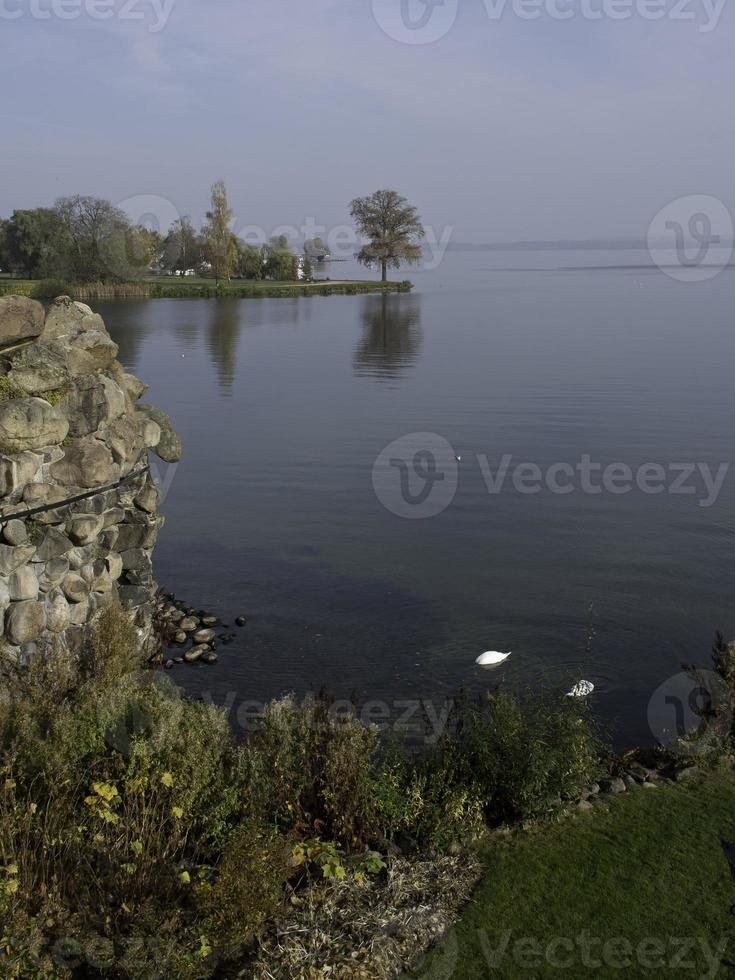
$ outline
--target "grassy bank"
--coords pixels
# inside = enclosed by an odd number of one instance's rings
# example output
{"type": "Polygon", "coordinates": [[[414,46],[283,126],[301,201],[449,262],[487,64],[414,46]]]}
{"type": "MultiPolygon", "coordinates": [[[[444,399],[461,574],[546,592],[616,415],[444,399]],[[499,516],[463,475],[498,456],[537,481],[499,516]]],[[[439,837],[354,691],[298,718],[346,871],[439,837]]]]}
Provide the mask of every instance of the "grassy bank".
{"type": "Polygon", "coordinates": [[[14,294],[46,299],[59,294],[58,290],[64,285],[63,291],[76,299],[87,302],[97,300],[167,298],[268,298],[351,295],[381,292],[409,292],[413,285],[407,280],[384,283],[370,280],[337,280],[326,282],[287,282],[235,280],[217,283],[210,279],[190,278],[158,278],[137,282],[113,284],[94,283],[90,284],[54,284],[53,289],[41,282],[0,277],[0,294],[14,294]]]}
{"type": "Polygon", "coordinates": [[[718,837],[735,838],[735,780],[732,775],[714,775],[697,785],[663,786],[607,798],[595,805],[596,813],[583,813],[566,822],[502,840],[497,838],[482,851],[485,876],[455,928],[413,975],[480,980],[494,974],[508,979],[563,976],[636,977],[669,975],[707,977],[730,974],[719,962],[724,957],[735,961],[735,919],[728,913],[735,900],[735,888],[718,837]]]}

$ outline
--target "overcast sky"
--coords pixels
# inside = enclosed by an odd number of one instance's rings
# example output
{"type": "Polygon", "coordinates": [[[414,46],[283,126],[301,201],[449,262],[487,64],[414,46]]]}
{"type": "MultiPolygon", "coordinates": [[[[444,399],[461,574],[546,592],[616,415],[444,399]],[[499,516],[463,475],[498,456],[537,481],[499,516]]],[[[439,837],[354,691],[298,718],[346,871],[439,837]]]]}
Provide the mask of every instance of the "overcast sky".
{"type": "Polygon", "coordinates": [[[238,227],[300,225],[311,216],[328,228],[347,221],[349,199],[381,187],[394,187],[417,205],[424,220],[435,228],[454,226],[454,240],[481,241],[645,235],[649,221],[670,199],[689,194],[713,194],[735,212],[735,116],[733,112],[735,16],[732,3],[715,24],[708,0],[629,0],[628,20],[587,19],[580,8],[600,9],[604,0],[556,0],[557,9],[573,11],[573,17],[560,22],[542,7],[538,19],[522,20],[509,3],[501,19],[492,19],[493,0],[457,0],[428,11],[419,0],[404,0],[414,27],[404,25],[398,0],[174,0],[168,19],[150,0],[95,0],[113,18],[101,20],[77,9],[94,0],[35,0],[35,17],[27,0],[0,0],[0,77],[3,93],[0,216],[16,208],[51,204],[57,196],[79,192],[124,201],[143,194],[165,197],[174,211],[201,220],[213,180],[225,178],[238,227]],[[640,11],[665,7],[664,20],[647,20],[640,11]],[[694,19],[671,19],[677,5],[694,19]]]}

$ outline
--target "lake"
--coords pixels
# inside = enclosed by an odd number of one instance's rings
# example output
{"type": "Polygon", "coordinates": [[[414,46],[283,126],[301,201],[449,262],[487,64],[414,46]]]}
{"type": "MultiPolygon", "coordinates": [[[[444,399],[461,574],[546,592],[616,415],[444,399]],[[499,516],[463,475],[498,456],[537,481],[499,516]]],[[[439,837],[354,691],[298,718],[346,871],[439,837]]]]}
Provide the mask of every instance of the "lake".
{"type": "MultiPolygon", "coordinates": [[[[729,268],[707,283],[680,283],[656,269],[643,251],[448,252],[437,269],[401,272],[416,282],[413,294],[239,301],[191,300],[97,303],[127,367],[151,385],[146,398],[169,413],[184,442],[184,458],[175,469],[160,465],[166,522],[154,557],[160,586],[228,621],[243,613],[250,621],[213,667],[180,667],[172,675],[190,691],[237,710],[289,690],[302,694],[327,686],[338,698],[383,699],[400,715],[403,701],[426,699],[437,705],[462,689],[474,694],[503,678],[508,684],[539,689],[585,678],[595,682],[594,705],[620,742],[652,742],[647,710],[654,692],[687,661],[706,665],[714,630],[734,635],[735,467],[716,493],[708,492],[701,468],[675,493],[670,464],[700,464],[706,474],[735,459],[735,277],[729,268]],[[410,494],[390,503],[402,470],[391,449],[375,472],[382,503],[374,488],[374,464],[387,444],[414,433],[429,433],[428,451],[450,444],[451,456],[404,460],[410,494]],[[575,469],[585,455],[602,467],[621,464],[600,494],[575,469]],[[435,516],[412,519],[397,515],[419,497],[421,473],[446,478],[426,485],[435,516]],[[501,672],[483,672],[473,662],[486,649],[514,651],[501,672]],[[488,492],[505,455],[515,476],[488,492]],[[666,472],[666,486],[654,494],[656,472],[666,472]],[[535,464],[520,478],[517,463],[535,464]],[[635,477],[626,493],[626,466],[635,477]],[[539,492],[526,492],[540,474],[539,492]]],[[[342,279],[355,270],[334,263],[329,274],[342,279]]]]}

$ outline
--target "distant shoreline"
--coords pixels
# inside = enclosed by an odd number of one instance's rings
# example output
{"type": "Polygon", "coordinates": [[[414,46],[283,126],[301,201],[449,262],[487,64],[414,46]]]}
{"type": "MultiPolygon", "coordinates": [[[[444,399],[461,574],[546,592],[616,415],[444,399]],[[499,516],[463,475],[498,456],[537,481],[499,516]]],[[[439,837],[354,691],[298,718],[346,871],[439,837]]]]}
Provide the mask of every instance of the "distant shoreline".
{"type": "MultiPolygon", "coordinates": [[[[591,239],[587,240],[537,240],[491,243],[448,242],[446,252],[539,251],[647,251],[650,245],[646,240],[630,239],[591,239]]],[[[711,247],[718,249],[731,249],[734,243],[730,241],[724,241],[711,247]]],[[[661,241],[660,248],[673,248],[671,243],[661,241]]]]}
{"type": "MultiPolygon", "coordinates": [[[[121,299],[157,299],[161,298],[188,299],[214,298],[219,299],[275,298],[410,292],[413,284],[409,281],[332,280],[312,282],[290,282],[233,280],[217,283],[212,280],[198,280],[190,283],[181,277],[142,282],[109,284],[98,283],[69,285],[68,289],[75,299],[82,301],[121,299]]],[[[40,299],[54,298],[39,294],[38,289],[43,281],[11,279],[0,278],[0,295],[15,295],[34,296],[40,299]]]]}

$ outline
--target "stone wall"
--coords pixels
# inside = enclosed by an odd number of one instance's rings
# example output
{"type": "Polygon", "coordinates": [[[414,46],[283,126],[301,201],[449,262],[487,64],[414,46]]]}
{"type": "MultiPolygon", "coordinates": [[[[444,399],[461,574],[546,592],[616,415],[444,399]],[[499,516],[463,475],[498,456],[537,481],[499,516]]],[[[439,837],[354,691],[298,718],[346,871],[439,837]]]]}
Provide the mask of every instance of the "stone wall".
{"type": "Polygon", "coordinates": [[[0,296],[0,620],[6,652],[22,661],[56,638],[77,647],[85,628],[103,606],[118,599],[130,611],[144,641],[150,629],[155,584],[152,572],[152,550],[164,519],[156,512],[160,496],[148,470],[148,449],[169,463],[180,459],[181,444],[164,412],[138,402],[148,387],[123,369],[116,357],[118,352],[101,319],[87,305],[59,296],[45,312],[41,304],[25,297],[0,296]]]}

